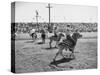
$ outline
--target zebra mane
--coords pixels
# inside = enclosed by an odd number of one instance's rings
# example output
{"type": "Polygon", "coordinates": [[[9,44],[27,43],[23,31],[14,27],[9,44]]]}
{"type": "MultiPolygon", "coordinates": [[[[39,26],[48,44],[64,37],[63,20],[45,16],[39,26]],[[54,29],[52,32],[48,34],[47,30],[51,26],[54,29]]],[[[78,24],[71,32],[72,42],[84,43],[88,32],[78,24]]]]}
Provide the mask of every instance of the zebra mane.
{"type": "Polygon", "coordinates": [[[72,38],[74,41],[77,41],[78,37],[79,39],[80,34],[78,33],[73,33],[72,38]]]}

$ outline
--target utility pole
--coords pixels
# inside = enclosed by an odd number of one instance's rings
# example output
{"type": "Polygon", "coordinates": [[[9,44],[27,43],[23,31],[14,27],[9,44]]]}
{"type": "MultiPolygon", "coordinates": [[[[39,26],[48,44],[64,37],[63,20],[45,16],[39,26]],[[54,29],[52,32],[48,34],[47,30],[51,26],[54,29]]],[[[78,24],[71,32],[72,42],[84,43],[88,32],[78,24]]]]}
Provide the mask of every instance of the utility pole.
{"type": "Polygon", "coordinates": [[[38,19],[39,15],[37,9],[36,12],[36,19],[37,25],[36,26],[38,29],[39,31],[38,19]]]}
{"type": "Polygon", "coordinates": [[[50,6],[50,2],[46,8],[50,9],[49,10],[49,26],[48,27],[52,26],[50,24],[51,21],[50,20],[51,17],[50,10],[52,7],[50,6]]]}

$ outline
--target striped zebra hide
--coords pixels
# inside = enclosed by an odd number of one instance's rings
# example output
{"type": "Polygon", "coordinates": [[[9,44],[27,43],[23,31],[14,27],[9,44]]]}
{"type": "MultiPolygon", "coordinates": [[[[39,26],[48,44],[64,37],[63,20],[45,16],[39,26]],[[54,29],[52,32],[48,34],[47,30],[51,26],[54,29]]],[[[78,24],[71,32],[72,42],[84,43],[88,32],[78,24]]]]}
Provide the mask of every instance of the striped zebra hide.
{"type": "Polygon", "coordinates": [[[76,44],[77,43],[72,40],[64,39],[66,40],[64,40],[57,45],[59,46],[62,47],[60,46],[64,47],[73,48],[76,44]]]}

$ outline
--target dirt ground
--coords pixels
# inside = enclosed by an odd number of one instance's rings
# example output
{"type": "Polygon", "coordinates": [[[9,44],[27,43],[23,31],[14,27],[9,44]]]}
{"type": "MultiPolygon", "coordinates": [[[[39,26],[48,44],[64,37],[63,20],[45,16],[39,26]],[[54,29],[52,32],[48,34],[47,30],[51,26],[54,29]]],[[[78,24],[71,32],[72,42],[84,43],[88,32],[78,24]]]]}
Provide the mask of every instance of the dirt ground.
{"type": "MultiPolygon", "coordinates": [[[[16,73],[21,73],[34,72],[38,72],[55,71],[72,70],[88,69],[92,69],[97,68],[97,38],[82,38],[80,39],[79,39],[75,48],[75,59],[67,60],[68,59],[64,60],[63,60],[61,56],[58,56],[56,60],[57,60],[57,66],[50,66],[50,62],[51,64],[54,57],[58,50],[59,49],[55,48],[50,49],[49,46],[49,41],[50,40],[46,39],[46,43],[45,44],[41,44],[41,39],[34,42],[31,40],[16,40],[15,43],[15,55],[16,63],[15,65],[16,73]]],[[[64,54],[68,54],[70,52],[68,51],[64,51],[64,54]]],[[[54,43],[51,45],[53,46],[56,44],[54,43]]]]}

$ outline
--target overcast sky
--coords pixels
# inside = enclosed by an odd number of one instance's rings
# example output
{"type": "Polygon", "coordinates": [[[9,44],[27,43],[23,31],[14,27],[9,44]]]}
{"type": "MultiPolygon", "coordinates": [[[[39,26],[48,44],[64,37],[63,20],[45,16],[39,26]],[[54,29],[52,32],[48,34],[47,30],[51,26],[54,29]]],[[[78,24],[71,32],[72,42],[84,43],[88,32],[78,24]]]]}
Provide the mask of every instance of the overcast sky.
{"type": "MultiPolygon", "coordinates": [[[[65,5],[57,4],[49,4],[52,6],[51,11],[51,22],[97,22],[97,18],[98,14],[97,15],[98,10],[97,7],[91,6],[85,6],[73,5],[63,4],[65,5]]],[[[15,22],[36,22],[36,17],[35,19],[36,13],[36,9],[38,12],[40,17],[39,18],[39,22],[48,22],[48,17],[49,13],[48,8],[46,8],[48,5],[48,3],[35,3],[31,2],[33,3],[29,2],[16,2],[15,11],[15,22]]]]}

